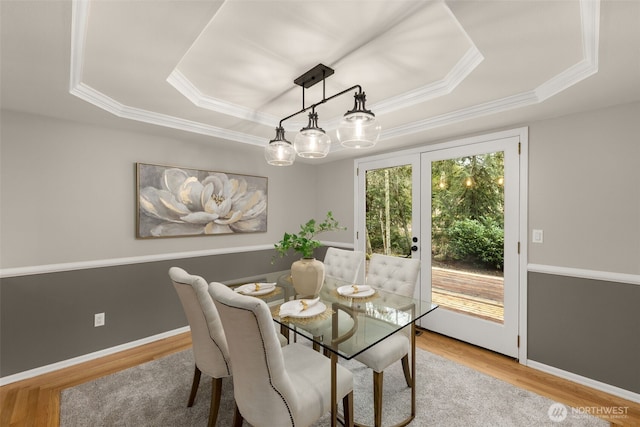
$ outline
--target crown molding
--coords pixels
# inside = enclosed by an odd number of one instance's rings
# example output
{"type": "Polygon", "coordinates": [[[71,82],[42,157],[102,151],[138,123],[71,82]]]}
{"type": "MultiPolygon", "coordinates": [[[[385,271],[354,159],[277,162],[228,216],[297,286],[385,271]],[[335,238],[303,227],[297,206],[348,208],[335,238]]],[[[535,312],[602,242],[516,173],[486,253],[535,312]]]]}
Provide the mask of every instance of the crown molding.
{"type": "Polygon", "coordinates": [[[261,125],[272,126],[280,120],[278,117],[224,101],[216,98],[205,95],[181,72],[176,69],[167,77],[167,82],[192,103],[198,107],[239,118],[243,120],[252,121],[261,125]]]}
{"type": "MultiPolygon", "coordinates": [[[[408,135],[459,122],[526,106],[542,102],[598,72],[600,0],[580,0],[581,25],[583,45],[583,59],[534,89],[503,98],[467,107],[382,131],[381,140],[408,135]]],[[[244,133],[224,129],[202,123],[124,105],[82,82],[86,35],[90,9],[89,0],[73,0],[72,11],[70,93],[120,117],[257,146],[265,146],[267,139],[244,133]]],[[[373,107],[378,113],[395,111],[450,92],[473,71],[484,58],[475,47],[470,48],[443,80],[377,103],[373,107]]],[[[166,80],[196,105],[263,125],[273,125],[279,119],[237,105],[233,105],[217,99],[204,97],[194,85],[181,73],[174,71],[166,80]]],[[[327,127],[331,129],[337,126],[339,118],[327,121],[327,127]]]]}
{"type": "Polygon", "coordinates": [[[256,136],[226,129],[202,123],[125,105],[83,83],[79,83],[75,87],[71,88],[69,92],[79,98],[115,115],[115,116],[137,121],[205,135],[262,147],[265,143],[264,139],[256,136]]]}
{"type": "Polygon", "coordinates": [[[422,87],[375,103],[370,107],[378,114],[383,114],[388,113],[402,109],[451,93],[466,77],[472,73],[475,69],[484,59],[483,55],[473,46],[464,54],[456,64],[443,79],[422,87]]]}
{"type": "Polygon", "coordinates": [[[581,0],[580,4],[583,47],[583,59],[533,90],[457,110],[383,131],[380,140],[389,139],[425,131],[463,121],[540,103],[554,95],[561,92],[594,74],[598,72],[599,19],[600,1],[581,0]]]}

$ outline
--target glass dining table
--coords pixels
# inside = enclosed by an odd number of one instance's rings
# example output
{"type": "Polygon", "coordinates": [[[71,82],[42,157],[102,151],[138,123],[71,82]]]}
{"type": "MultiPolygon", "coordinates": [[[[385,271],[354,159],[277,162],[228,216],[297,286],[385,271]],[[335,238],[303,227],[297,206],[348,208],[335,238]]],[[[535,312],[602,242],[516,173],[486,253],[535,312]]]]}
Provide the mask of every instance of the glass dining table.
{"type": "Polygon", "coordinates": [[[303,297],[296,295],[288,271],[277,278],[276,287],[280,290],[273,296],[264,298],[271,309],[273,320],[279,324],[281,331],[288,338],[298,340],[303,337],[311,341],[313,347],[331,359],[331,382],[332,386],[331,427],[336,426],[338,418],[336,388],[336,366],[339,358],[350,360],[394,334],[405,333],[410,341],[411,405],[410,417],[396,425],[401,426],[409,424],[415,416],[415,346],[415,322],[439,307],[429,301],[425,301],[326,277],[319,295],[311,297],[303,297]],[[293,303],[297,310],[289,310],[293,303]],[[281,308],[288,313],[280,314],[281,308]]]}

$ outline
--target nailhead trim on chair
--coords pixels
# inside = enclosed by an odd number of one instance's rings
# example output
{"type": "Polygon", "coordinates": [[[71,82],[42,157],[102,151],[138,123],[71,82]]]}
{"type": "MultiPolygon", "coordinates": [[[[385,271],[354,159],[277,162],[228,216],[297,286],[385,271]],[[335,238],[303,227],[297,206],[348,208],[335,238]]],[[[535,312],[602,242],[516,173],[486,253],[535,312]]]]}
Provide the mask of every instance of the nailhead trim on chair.
{"type": "Polygon", "coordinates": [[[240,307],[232,306],[228,304],[222,303],[219,301],[217,301],[225,306],[250,312],[252,316],[253,316],[258,327],[262,344],[263,354],[269,375],[269,383],[272,388],[281,398],[286,407],[291,421],[291,426],[295,427],[295,422],[293,418],[292,412],[286,400],[280,391],[276,388],[272,382],[272,378],[270,369],[266,353],[264,350],[265,346],[263,332],[258,321],[254,311],[240,307]]]}

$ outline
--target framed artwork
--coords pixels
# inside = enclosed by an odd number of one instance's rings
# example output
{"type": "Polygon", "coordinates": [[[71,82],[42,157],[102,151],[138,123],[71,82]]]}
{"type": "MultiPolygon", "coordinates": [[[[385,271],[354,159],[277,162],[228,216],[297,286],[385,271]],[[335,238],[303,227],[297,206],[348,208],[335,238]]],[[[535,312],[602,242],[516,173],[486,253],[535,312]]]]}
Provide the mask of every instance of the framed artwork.
{"type": "Polygon", "coordinates": [[[136,163],[136,191],[137,200],[136,237],[141,239],[243,233],[267,232],[267,194],[268,182],[266,177],[261,177],[143,163],[136,163]]]}

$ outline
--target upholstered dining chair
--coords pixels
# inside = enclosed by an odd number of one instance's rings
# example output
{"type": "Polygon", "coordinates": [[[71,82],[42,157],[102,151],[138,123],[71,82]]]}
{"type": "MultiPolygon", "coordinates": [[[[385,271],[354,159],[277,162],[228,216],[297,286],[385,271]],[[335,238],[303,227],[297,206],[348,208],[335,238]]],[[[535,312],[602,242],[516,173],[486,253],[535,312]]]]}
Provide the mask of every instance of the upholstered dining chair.
{"type": "MultiPolygon", "coordinates": [[[[219,312],[225,330],[230,331],[227,335],[230,356],[234,366],[233,384],[237,410],[233,425],[240,426],[243,419],[254,426],[309,426],[331,409],[331,363],[329,359],[301,344],[295,343],[281,348],[277,339],[270,310],[265,302],[256,298],[236,293],[221,284],[213,282],[209,286],[209,291],[219,312]]],[[[353,425],[353,375],[345,368],[337,364],[337,398],[343,400],[345,418],[349,425],[353,425]]]]}
{"type": "MultiPolygon", "coordinates": [[[[222,388],[222,379],[232,375],[231,365],[225,333],[216,308],[208,291],[208,284],[202,277],[190,274],[178,267],[172,267],[169,271],[169,276],[178,295],[191,329],[193,351],[195,362],[194,373],[191,390],[187,406],[191,407],[195,400],[202,372],[212,377],[212,392],[209,417],[209,426],[215,426],[220,404],[222,388]]],[[[287,345],[287,340],[283,335],[277,334],[280,345],[287,345]]]]}
{"type": "MultiPolygon", "coordinates": [[[[339,286],[356,283],[360,269],[365,265],[365,253],[362,251],[353,251],[329,247],[327,251],[323,262],[325,266],[325,282],[320,294],[334,292],[339,286]]],[[[317,322],[315,329],[308,326],[306,329],[316,337],[325,336],[331,336],[332,324],[331,318],[317,322]]],[[[353,324],[353,320],[343,311],[338,311],[340,318],[338,335],[340,336],[351,328],[353,324]]],[[[313,349],[320,351],[319,345],[314,344],[313,349]]],[[[323,352],[328,356],[328,351],[323,352]]]]}
{"type": "Polygon", "coordinates": [[[365,261],[365,256],[364,252],[347,250],[329,247],[326,252],[324,260],[325,270],[325,277],[328,277],[351,283],[355,283],[359,272],[365,261]]]}
{"type": "Polygon", "coordinates": [[[193,351],[195,362],[195,367],[191,390],[187,406],[191,407],[195,400],[202,371],[212,377],[212,393],[209,416],[209,426],[215,425],[220,404],[222,385],[222,379],[232,375],[231,364],[225,333],[216,308],[211,297],[208,292],[208,284],[202,277],[193,275],[178,267],[170,267],[169,275],[178,294],[191,329],[193,351]]]}
{"type": "MultiPolygon", "coordinates": [[[[407,385],[411,388],[411,375],[409,367],[410,335],[411,328],[403,328],[403,333],[398,333],[390,336],[354,358],[372,369],[373,373],[374,407],[374,423],[376,427],[380,426],[382,421],[382,401],[383,373],[386,368],[401,359],[404,374],[407,385]]],[[[408,297],[413,297],[420,269],[420,260],[416,259],[395,257],[377,254],[373,254],[370,259],[367,276],[367,285],[377,289],[408,297]]]]}

